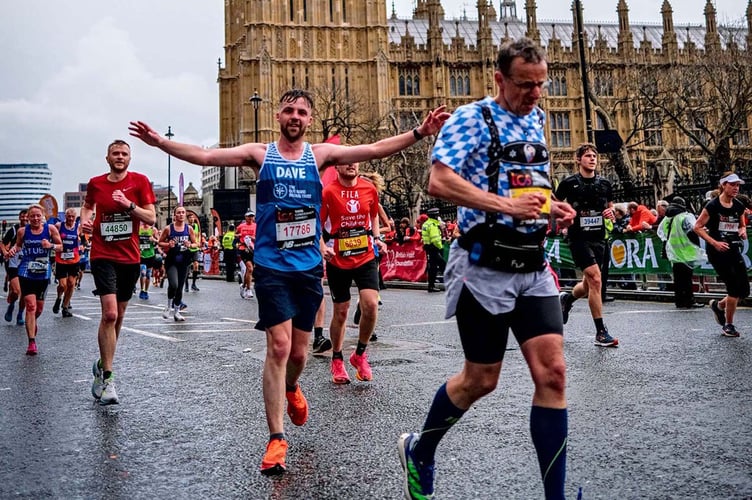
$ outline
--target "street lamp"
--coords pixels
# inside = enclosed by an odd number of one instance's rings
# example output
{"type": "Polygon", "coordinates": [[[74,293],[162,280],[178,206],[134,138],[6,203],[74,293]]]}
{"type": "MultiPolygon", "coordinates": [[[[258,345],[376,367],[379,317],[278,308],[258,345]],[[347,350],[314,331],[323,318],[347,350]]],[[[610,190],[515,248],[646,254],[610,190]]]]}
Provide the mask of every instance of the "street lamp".
{"type": "Polygon", "coordinates": [[[262,99],[255,89],[253,95],[250,99],[254,109],[254,114],[255,136],[255,142],[258,143],[259,141],[258,116],[258,112],[259,106],[262,100],[262,99]]]}
{"type": "MultiPolygon", "coordinates": [[[[168,152],[168,191],[167,195],[168,199],[168,210],[166,222],[168,226],[171,222],[171,156],[168,152]]],[[[171,131],[171,126],[168,126],[168,130],[165,135],[170,141],[174,135],[171,131]]]]}

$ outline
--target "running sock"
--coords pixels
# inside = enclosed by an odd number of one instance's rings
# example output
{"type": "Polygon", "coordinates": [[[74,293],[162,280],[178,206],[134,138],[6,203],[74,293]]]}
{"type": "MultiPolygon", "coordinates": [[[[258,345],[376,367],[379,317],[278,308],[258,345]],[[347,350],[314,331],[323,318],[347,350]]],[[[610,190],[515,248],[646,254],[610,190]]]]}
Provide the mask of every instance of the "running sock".
{"type": "Polygon", "coordinates": [[[332,356],[332,360],[339,359],[340,359],[344,360],[342,351],[333,351],[332,356]]]}
{"type": "Polygon", "coordinates": [[[317,338],[322,337],[323,335],[323,327],[314,327],[314,337],[317,338]]]}
{"type": "Polygon", "coordinates": [[[565,499],[564,491],[565,477],[568,416],[567,409],[557,409],[532,406],[530,417],[530,426],[532,440],[536,449],[542,477],[546,499],[565,499]]]}
{"type": "Polygon", "coordinates": [[[434,462],[434,457],[436,449],[440,441],[446,433],[464,414],[466,410],[461,409],[455,406],[450,399],[447,393],[445,383],[437,391],[427,416],[419,439],[413,451],[414,455],[421,463],[430,464],[434,462]]]}
{"type": "Polygon", "coordinates": [[[605,330],[605,326],[604,323],[603,318],[594,318],[593,320],[597,331],[599,332],[605,330]]]}
{"type": "Polygon", "coordinates": [[[106,380],[111,377],[113,372],[111,371],[103,371],[103,379],[106,380]]]}
{"type": "Polygon", "coordinates": [[[192,286],[195,286],[196,284],[197,277],[199,272],[194,270],[192,273],[192,286]]]}
{"type": "Polygon", "coordinates": [[[285,434],[283,433],[271,433],[269,439],[270,442],[275,439],[280,439],[285,440],[285,434]]]}
{"type": "Polygon", "coordinates": [[[295,391],[297,387],[297,383],[293,385],[290,385],[286,383],[286,392],[293,392],[295,391]]]}
{"type": "Polygon", "coordinates": [[[359,356],[362,356],[365,351],[367,347],[367,344],[362,343],[358,341],[355,353],[359,356]]]}

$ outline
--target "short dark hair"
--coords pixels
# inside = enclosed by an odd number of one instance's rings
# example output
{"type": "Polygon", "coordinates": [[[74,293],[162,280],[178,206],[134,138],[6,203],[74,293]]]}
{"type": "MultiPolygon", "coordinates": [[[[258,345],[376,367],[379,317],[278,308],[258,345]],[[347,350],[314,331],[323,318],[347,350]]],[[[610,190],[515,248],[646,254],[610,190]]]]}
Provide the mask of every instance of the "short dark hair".
{"type": "Polygon", "coordinates": [[[496,70],[500,71],[503,75],[508,76],[514,58],[518,57],[522,57],[525,63],[536,64],[546,60],[544,50],[528,37],[522,37],[522,38],[502,44],[499,50],[496,62],[496,70]]]}
{"type": "Polygon", "coordinates": [[[314,104],[312,96],[309,92],[301,89],[292,89],[285,92],[280,98],[279,103],[294,103],[297,99],[302,98],[306,100],[311,108],[313,108],[314,104]]]}
{"type": "Polygon", "coordinates": [[[576,150],[575,155],[577,159],[580,159],[583,155],[589,151],[593,151],[598,156],[598,151],[596,145],[591,143],[586,142],[580,144],[576,150]]]}
{"type": "Polygon", "coordinates": [[[130,150],[130,146],[126,141],[119,139],[115,139],[117,140],[114,140],[108,145],[107,150],[108,155],[110,151],[113,146],[119,145],[123,145],[129,148],[130,150]]]}

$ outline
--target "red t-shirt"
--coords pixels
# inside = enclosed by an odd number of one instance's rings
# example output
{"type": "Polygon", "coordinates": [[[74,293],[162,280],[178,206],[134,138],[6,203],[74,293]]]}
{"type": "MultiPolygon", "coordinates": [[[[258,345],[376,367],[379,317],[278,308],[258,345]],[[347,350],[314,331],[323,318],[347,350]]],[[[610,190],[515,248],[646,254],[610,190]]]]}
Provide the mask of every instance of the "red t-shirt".
{"type": "Polygon", "coordinates": [[[356,185],[352,187],[345,187],[336,180],[323,189],[322,194],[321,221],[324,225],[328,218],[331,224],[330,232],[333,237],[335,255],[330,262],[340,269],[352,269],[359,267],[375,258],[373,249],[372,228],[373,218],[378,216],[378,192],[371,182],[358,177],[356,185]]]}
{"type": "Polygon", "coordinates": [[[140,264],[139,233],[140,222],[134,217],[126,213],[112,198],[112,193],[116,190],[121,190],[126,197],[141,207],[155,203],[156,199],[149,180],[145,175],[134,172],[127,172],[125,178],[118,182],[112,182],[107,179],[109,174],[104,174],[90,179],[87,188],[85,202],[90,206],[94,207],[95,213],[90,260],[104,259],[119,263],[132,264],[140,264]]]}
{"type": "Polygon", "coordinates": [[[255,222],[250,224],[243,222],[237,226],[236,231],[236,235],[239,239],[239,243],[238,247],[241,251],[246,250],[245,237],[247,236],[251,237],[251,243],[250,248],[254,248],[254,244],[256,235],[256,228],[257,226],[255,222]]]}

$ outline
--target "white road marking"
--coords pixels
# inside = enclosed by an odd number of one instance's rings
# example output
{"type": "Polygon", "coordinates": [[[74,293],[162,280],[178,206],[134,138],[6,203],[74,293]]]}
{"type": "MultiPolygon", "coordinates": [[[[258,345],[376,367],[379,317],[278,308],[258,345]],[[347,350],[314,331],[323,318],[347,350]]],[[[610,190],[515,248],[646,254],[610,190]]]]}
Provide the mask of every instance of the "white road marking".
{"type": "Polygon", "coordinates": [[[444,321],[429,322],[411,323],[404,324],[388,325],[383,325],[381,326],[396,327],[406,327],[421,326],[425,326],[445,324],[453,324],[457,321],[453,320],[446,320],[444,321]]]}
{"type": "MultiPolygon", "coordinates": [[[[217,333],[240,332],[245,332],[254,331],[251,329],[224,329],[220,330],[214,329],[201,329],[199,330],[189,329],[185,329],[175,330],[167,330],[163,333],[176,334],[201,333],[217,333]]],[[[191,326],[189,324],[185,326],[191,326]]]]}
{"type": "Polygon", "coordinates": [[[151,332],[123,326],[121,331],[127,331],[135,333],[146,336],[160,339],[173,342],[184,342],[185,340],[158,334],[151,332]]]}
{"type": "Polygon", "coordinates": [[[256,319],[249,319],[229,318],[221,318],[222,320],[227,321],[237,322],[246,323],[256,323],[259,321],[256,319]]]}

